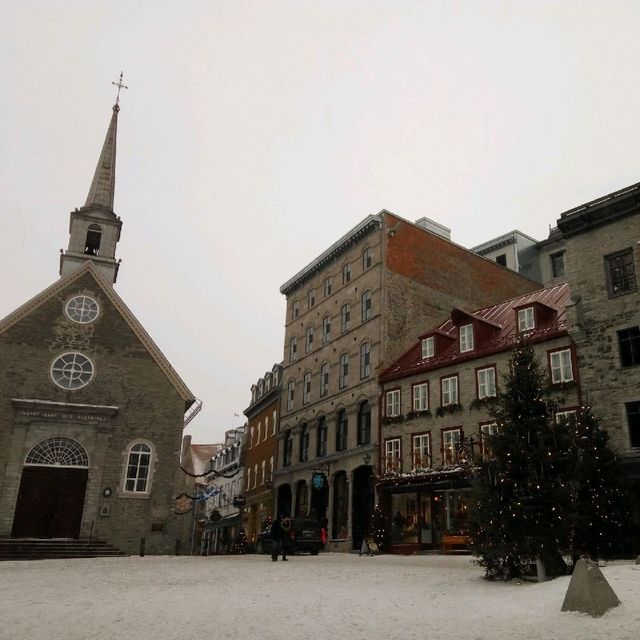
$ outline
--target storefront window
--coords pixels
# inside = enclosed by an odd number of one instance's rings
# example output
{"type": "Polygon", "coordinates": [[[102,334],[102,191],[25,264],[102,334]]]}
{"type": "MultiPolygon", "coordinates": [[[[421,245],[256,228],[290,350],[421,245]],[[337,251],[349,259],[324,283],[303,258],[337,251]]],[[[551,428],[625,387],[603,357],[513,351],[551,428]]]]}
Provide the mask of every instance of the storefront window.
{"type": "Polygon", "coordinates": [[[409,493],[407,494],[398,494],[392,495],[392,503],[391,536],[393,544],[409,544],[418,542],[418,535],[419,523],[417,509],[417,493],[409,493]]]}

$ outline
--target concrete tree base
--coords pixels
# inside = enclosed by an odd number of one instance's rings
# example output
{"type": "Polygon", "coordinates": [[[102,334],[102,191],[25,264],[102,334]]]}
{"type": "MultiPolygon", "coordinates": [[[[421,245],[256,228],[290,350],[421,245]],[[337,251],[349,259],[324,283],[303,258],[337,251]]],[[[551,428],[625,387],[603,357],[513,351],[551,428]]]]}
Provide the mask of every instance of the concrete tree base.
{"type": "Polygon", "coordinates": [[[587,613],[593,617],[600,617],[610,609],[616,607],[621,603],[595,562],[582,559],[577,561],[562,607],[560,611],[576,611],[587,613]]]}

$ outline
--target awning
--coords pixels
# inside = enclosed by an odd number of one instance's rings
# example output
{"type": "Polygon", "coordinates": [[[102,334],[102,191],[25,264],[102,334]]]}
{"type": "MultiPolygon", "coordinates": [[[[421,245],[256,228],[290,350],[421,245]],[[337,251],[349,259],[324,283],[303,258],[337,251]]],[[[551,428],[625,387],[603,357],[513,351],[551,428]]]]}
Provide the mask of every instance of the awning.
{"type": "Polygon", "coordinates": [[[239,513],[237,513],[229,516],[226,516],[215,522],[209,521],[204,524],[204,530],[213,530],[230,526],[232,526],[239,523],[239,513]]]}

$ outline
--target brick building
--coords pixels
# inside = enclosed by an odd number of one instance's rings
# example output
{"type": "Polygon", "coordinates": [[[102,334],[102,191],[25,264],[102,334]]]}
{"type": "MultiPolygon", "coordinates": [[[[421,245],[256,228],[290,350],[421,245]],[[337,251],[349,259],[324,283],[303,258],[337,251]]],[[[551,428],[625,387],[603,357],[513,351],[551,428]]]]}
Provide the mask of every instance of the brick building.
{"type": "Polygon", "coordinates": [[[332,549],[346,550],[359,547],[368,526],[373,505],[372,469],[369,462],[377,456],[379,417],[379,391],[376,373],[406,350],[426,326],[434,325],[454,307],[474,308],[537,289],[536,283],[448,241],[447,230],[425,218],[415,225],[385,210],[367,217],[281,287],[287,301],[281,412],[276,473],[274,477],[278,514],[312,515],[326,522],[332,549]]]}
{"type": "Polygon", "coordinates": [[[495,426],[489,414],[489,406],[507,369],[511,351],[523,334],[532,343],[541,364],[547,367],[552,393],[558,403],[557,418],[571,419],[580,403],[575,353],[567,323],[566,307],[571,304],[569,287],[564,284],[531,293],[475,311],[457,308],[439,325],[424,330],[415,344],[381,375],[382,401],[380,476],[378,480],[379,499],[389,519],[388,528],[391,533],[391,549],[397,552],[410,552],[422,549],[439,548],[447,541],[466,534],[466,515],[470,493],[470,465],[473,457],[486,452],[484,437],[495,433],[495,426]]]}
{"type": "Polygon", "coordinates": [[[113,210],[117,121],[119,108],[116,103],[86,203],[71,213],[69,248],[61,257],[60,279],[5,318],[0,323],[0,536],[39,538],[73,538],[94,536],[132,553],[145,537],[147,553],[165,553],[174,549],[182,527],[174,513],[176,490],[182,483],[178,469],[185,411],[198,409],[196,399],[113,288],[119,271],[115,253],[122,223],[113,210]]]}
{"type": "Polygon", "coordinates": [[[277,449],[277,425],[280,412],[282,365],[277,364],[251,387],[251,403],[244,413],[248,420],[246,430],[244,452],[244,496],[246,500],[244,508],[244,519],[243,523],[250,545],[255,543],[257,534],[261,531],[267,519],[274,516],[273,479],[277,449]]]}

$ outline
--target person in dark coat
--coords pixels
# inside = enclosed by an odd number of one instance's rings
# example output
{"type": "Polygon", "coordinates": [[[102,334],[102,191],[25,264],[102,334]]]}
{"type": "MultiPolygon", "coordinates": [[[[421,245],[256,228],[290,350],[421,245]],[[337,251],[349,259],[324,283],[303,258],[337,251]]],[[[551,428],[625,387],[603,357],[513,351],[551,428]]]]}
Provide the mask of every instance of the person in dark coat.
{"type": "Polygon", "coordinates": [[[289,518],[282,518],[278,517],[273,523],[271,529],[272,548],[271,557],[273,562],[277,561],[279,553],[282,553],[282,560],[286,561],[287,557],[290,523],[289,518]]]}

